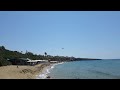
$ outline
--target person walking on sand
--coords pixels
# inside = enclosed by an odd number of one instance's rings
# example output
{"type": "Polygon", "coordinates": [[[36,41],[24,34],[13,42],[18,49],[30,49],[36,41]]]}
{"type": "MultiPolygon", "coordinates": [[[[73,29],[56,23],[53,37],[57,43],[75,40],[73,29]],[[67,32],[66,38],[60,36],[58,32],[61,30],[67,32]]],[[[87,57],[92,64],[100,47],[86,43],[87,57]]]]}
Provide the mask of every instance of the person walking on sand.
{"type": "Polygon", "coordinates": [[[17,64],[17,68],[20,68],[18,66],[17,64]]]}

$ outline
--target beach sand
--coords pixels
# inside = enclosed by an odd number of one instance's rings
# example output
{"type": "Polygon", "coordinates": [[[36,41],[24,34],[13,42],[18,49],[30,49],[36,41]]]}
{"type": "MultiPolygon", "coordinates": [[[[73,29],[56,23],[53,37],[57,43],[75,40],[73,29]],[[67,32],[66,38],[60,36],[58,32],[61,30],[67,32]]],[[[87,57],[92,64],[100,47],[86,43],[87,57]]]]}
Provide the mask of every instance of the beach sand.
{"type": "Polygon", "coordinates": [[[24,66],[26,65],[22,66],[18,66],[17,68],[17,65],[4,66],[0,67],[0,79],[36,79],[36,75],[39,75],[41,73],[44,68],[50,65],[50,63],[41,63],[43,64],[39,64],[34,66],[26,66],[28,65],[24,66]]]}

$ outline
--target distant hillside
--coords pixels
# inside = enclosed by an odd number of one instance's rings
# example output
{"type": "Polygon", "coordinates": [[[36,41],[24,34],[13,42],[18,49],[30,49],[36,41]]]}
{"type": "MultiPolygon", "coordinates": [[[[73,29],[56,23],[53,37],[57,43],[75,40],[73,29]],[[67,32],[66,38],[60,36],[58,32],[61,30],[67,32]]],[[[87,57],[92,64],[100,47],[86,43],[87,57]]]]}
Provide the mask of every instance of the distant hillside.
{"type": "Polygon", "coordinates": [[[102,59],[90,58],[75,58],[75,60],[80,60],[78,61],[83,60],[102,60],[102,59]]]}
{"type": "MultiPolygon", "coordinates": [[[[28,58],[34,60],[50,60],[63,61],[68,61],[72,59],[74,59],[74,57],[70,57],[58,56],[44,55],[38,55],[34,54],[31,52],[27,52],[24,54],[23,54],[20,52],[16,51],[12,51],[7,49],[3,46],[0,46],[0,66],[8,65],[11,63],[7,61],[9,60],[7,59],[11,59],[24,58],[28,58]]],[[[47,54],[46,52],[45,54],[47,54]]]]}
{"type": "Polygon", "coordinates": [[[102,59],[97,59],[83,58],[79,58],[71,57],[65,56],[67,57],[63,56],[55,56],[47,55],[46,51],[45,54],[46,55],[38,55],[34,54],[31,52],[26,52],[24,55],[22,52],[16,51],[12,51],[7,49],[3,46],[0,46],[0,66],[8,65],[12,64],[7,60],[10,59],[24,58],[28,58],[34,60],[46,60],[57,61],[61,61],[59,62],[64,61],[73,61],[88,60],[100,60],[102,59]]]}

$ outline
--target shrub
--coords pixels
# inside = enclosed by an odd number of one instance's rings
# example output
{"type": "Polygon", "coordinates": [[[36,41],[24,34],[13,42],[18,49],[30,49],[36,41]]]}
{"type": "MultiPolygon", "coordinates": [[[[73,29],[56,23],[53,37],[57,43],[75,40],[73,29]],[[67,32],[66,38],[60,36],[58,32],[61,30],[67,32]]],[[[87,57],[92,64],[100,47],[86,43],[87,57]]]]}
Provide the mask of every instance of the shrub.
{"type": "Polygon", "coordinates": [[[10,64],[12,63],[3,58],[0,58],[0,66],[12,65],[10,64]]]}

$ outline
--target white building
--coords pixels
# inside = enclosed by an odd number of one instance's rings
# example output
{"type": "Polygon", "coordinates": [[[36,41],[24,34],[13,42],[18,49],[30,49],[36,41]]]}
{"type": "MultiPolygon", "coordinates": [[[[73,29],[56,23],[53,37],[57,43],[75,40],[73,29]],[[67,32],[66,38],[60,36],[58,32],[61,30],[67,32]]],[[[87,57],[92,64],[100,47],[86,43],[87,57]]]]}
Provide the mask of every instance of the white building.
{"type": "Polygon", "coordinates": [[[31,65],[36,65],[36,64],[48,62],[48,60],[30,60],[26,62],[31,65]]]}

